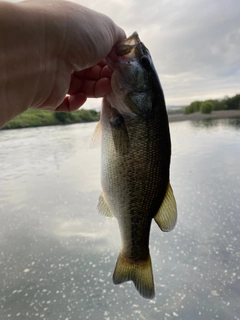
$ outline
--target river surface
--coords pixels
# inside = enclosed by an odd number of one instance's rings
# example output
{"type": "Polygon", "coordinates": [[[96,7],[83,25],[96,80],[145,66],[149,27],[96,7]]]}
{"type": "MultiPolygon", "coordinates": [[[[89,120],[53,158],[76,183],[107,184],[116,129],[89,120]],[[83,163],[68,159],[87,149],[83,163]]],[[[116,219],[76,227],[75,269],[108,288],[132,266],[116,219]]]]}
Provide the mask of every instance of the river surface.
{"type": "Polygon", "coordinates": [[[136,319],[159,320],[181,319],[186,320],[210,319],[227,320],[240,320],[240,120],[229,119],[198,122],[182,122],[170,124],[172,143],[171,182],[178,205],[178,222],[176,227],[171,233],[162,233],[155,223],[152,223],[150,245],[155,283],[156,296],[155,300],[145,300],[138,294],[131,281],[115,287],[112,282],[112,275],[120,247],[120,238],[116,220],[99,215],[96,208],[98,196],[101,192],[100,177],[100,149],[89,149],[89,143],[96,124],[85,124],[0,131],[0,315],[0,319],[23,320],[31,319],[54,320],[75,320],[79,319],[116,320],[136,319]]]}

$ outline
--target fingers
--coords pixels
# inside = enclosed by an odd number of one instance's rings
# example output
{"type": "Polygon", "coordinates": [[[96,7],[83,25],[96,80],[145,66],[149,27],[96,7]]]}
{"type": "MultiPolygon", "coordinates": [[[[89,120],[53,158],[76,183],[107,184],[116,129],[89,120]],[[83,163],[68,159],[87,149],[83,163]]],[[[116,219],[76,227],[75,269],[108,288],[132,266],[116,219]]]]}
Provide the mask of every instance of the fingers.
{"type": "Polygon", "coordinates": [[[116,37],[116,42],[119,42],[124,40],[125,38],[126,40],[126,34],[122,28],[118,27],[117,26],[116,37]]]}
{"type": "Polygon", "coordinates": [[[79,93],[83,93],[86,97],[91,98],[97,98],[102,97],[111,92],[111,82],[109,78],[102,78],[96,81],[94,80],[85,80],[77,78],[74,78],[73,82],[72,80],[71,88],[68,93],[70,95],[74,95],[79,92],[79,93]]]}
{"type": "Polygon", "coordinates": [[[83,93],[86,97],[90,98],[94,97],[95,98],[102,97],[107,94],[111,91],[111,85],[110,81],[112,72],[108,67],[104,61],[102,61],[97,65],[91,68],[86,69],[78,72],[74,72],[72,76],[71,83],[68,92],[69,95],[74,95],[77,93],[83,93]]]}
{"type": "Polygon", "coordinates": [[[112,35],[112,43],[110,45],[111,47],[115,45],[116,43],[124,40],[125,38],[126,40],[126,35],[123,29],[118,26],[112,19],[106,16],[105,16],[108,27],[110,31],[111,37],[112,35]]]}
{"type": "Polygon", "coordinates": [[[74,72],[73,76],[80,79],[97,80],[104,77],[111,78],[112,72],[103,59],[101,62],[94,66],[83,70],[74,72]]]}
{"type": "Polygon", "coordinates": [[[95,82],[91,81],[90,81],[87,83],[86,84],[84,93],[85,93],[87,97],[92,98],[99,98],[104,96],[112,91],[110,79],[106,78],[103,78],[95,82]]]}
{"type": "Polygon", "coordinates": [[[65,97],[63,101],[54,111],[61,112],[70,112],[74,111],[78,109],[86,102],[87,98],[98,98],[102,97],[111,92],[111,76],[112,72],[107,66],[104,60],[97,65],[91,68],[86,69],[72,74],[71,83],[68,92],[68,96],[65,97]]]}
{"type": "Polygon", "coordinates": [[[70,112],[75,111],[78,109],[86,102],[87,98],[85,94],[81,93],[76,93],[75,95],[67,96],[65,98],[61,104],[57,107],[55,111],[60,112],[70,112]]]}
{"type": "Polygon", "coordinates": [[[74,111],[78,109],[86,102],[87,98],[98,98],[102,97],[111,92],[112,88],[111,87],[110,79],[108,78],[102,78],[97,81],[89,81],[84,83],[84,85],[81,85],[82,89],[81,88],[82,91],[65,97],[62,103],[57,107],[55,111],[60,112],[70,112],[74,111]]]}

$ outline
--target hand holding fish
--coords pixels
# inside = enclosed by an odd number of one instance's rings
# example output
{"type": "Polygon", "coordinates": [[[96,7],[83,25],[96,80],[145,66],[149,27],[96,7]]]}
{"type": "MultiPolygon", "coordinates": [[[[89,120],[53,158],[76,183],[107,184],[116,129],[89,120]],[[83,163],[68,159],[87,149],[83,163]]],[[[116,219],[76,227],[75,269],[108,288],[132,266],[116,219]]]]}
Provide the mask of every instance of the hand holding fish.
{"type": "Polygon", "coordinates": [[[29,108],[69,112],[77,109],[85,102],[88,97],[96,97],[103,96],[111,90],[110,83],[111,74],[103,60],[108,54],[115,43],[124,39],[125,35],[124,31],[115,24],[109,17],[72,2],[59,0],[29,0],[16,3],[0,2],[0,46],[5,50],[1,50],[0,61],[1,74],[0,79],[0,127],[17,115],[29,108]]]}
{"type": "Polygon", "coordinates": [[[102,97],[111,92],[111,77],[112,71],[109,69],[104,60],[94,66],[80,71],[73,72],[70,83],[68,94],[64,99],[62,103],[57,107],[55,111],[62,111],[66,112],[76,110],[86,102],[87,98],[97,98],[102,97]]]}

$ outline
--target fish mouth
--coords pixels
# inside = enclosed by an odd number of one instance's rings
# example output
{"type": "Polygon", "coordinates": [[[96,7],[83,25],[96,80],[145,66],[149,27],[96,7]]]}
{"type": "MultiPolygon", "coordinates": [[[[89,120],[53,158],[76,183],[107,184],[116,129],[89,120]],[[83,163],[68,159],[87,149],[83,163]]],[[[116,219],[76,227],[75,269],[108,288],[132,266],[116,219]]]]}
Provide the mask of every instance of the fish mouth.
{"type": "Polygon", "coordinates": [[[140,44],[141,42],[137,32],[134,32],[133,34],[121,42],[116,44],[108,55],[106,59],[107,63],[110,68],[110,69],[115,70],[116,68],[116,63],[118,59],[125,60],[130,59],[135,57],[135,50],[136,46],[140,44]]]}
{"type": "Polygon", "coordinates": [[[133,34],[120,43],[116,45],[116,47],[115,52],[117,56],[124,56],[127,58],[131,58],[134,53],[134,51],[133,49],[141,42],[137,32],[134,32],[133,34]]]}
{"type": "Polygon", "coordinates": [[[132,45],[136,45],[140,43],[141,41],[137,32],[135,30],[132,35],[122,41],[121,44],[132,45]]]}

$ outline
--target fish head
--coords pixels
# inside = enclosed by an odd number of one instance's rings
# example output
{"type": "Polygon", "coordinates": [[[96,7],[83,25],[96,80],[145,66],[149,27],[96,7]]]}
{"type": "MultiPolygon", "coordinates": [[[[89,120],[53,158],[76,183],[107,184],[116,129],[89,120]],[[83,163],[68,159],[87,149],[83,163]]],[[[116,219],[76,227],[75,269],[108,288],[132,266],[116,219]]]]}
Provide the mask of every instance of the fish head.
{"type": "Polygon", "coordinates": [[[155,69],[152,60],[149,50],[145,46],[140,40],[136,31],[132,35],[123,41],[115,45],[106,59],[108,66],[113,72],[111,81],[112,91],[108,98],[109,102],[122,114],[127,113],[144,116],[148,114],[151,111],[155,92],[159,92],[159,88],[161,89],[160,83],[155,69]],[[154,90],[157,84],[157,90],[154,90]]]}

